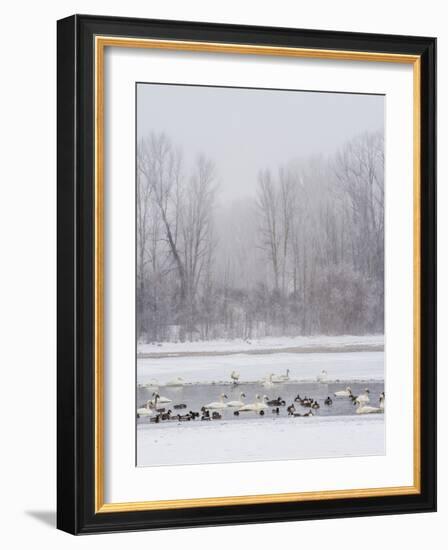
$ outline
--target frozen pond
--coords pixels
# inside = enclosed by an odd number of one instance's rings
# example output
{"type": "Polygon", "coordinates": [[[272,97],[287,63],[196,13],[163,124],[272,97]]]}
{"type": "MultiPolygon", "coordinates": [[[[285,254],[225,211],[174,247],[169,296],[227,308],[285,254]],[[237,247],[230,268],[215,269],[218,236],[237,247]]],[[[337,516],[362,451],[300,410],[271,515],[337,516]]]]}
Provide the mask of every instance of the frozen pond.
{"type": "MultiPolygon", "coordinates": [[[[349,398],[335,398],[333,393],[350,385],[355,396],[368,387],[371,405],[377,406],[380,392],[384,390],[384,351],[374,351],[299,353],[277,351],[259,355],[243,353],[228,355],[213,355],[139,358],[137,362],[137,383],[154,385],[137,388],[136,405],[141,406],[157,391],[172,402],[160,406],[182,415],[190,410],[197,411],[209,402],[218,401],[222,392],[229,397],[223,401],[240,400],[240,392],[246,393],[244,403],[253,403],[257,394],[274,399],[280,396],[289,406],[298,394],[316,399],[320,406],[311,417],[292,417],[287,415],[286,407],[280,407],[278,415],[273,413],[270,406],[263,417],[252,412],[235,415],[233,407],[221,410],[222,418],[205,422],[199,420],[180,422],[176,420],[150,424],[148,418],[138,418],[136,425],[137,449],[137,466],[196,464],[251,461],[383,455],[385,451],[385,414],[356,415],[356,407],[349,398]],[[263,382],[271,374],[284,374],[289,369],[289,382],[265,386],[263,382]],[[185,383],[182,387],[171,387],[165,384],[176,377],[182,377],[185,383]],[[239,383],[235,386],[231,381],[231,373],[235,370],[239,375],[239,383]],[[319,383],[317,378],[324,369],[327,373],[327,382],[319,383]],[[324,400],[329,394],[334,402],[331,406],[324,405],[324,400]],[[184,403],[187,409],[175,410],[173,405],[184,403]]],[[[302,414],[310,410],[296,403],[296,411],[302,414]]]]}

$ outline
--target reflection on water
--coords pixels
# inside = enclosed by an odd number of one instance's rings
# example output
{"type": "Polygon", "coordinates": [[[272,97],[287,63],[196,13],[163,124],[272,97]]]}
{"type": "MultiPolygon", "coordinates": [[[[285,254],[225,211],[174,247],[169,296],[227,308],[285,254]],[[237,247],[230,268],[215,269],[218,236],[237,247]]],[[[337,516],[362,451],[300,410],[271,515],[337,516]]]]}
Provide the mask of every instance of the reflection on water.
{"type": "MultiPolygon", "coordinates": [[[[189,411],[200,411],[201,407],[213,401],[219,401],[222,393],[226,394],[228,398],[223,401],[241,400],[240,395],[243,391],[247,397],[241,399],[245,403],[253,403],[257,394],[262,396],[266,395],[271,399],[281,398],[286,402],[286,406],[290,405],[298,394],[302,397],[310,397],[318,401],[320,408],[312,411],[317,416],[334,416],[355,415],[356,407],[350,398],[337,398],[333,395],[335,391],[345,389],[346,385],[339,383],[304,383],[292,382],[276,384],[272,387],[264,387],[260,382],[253,382],[234,385],[226,384],[187,384],[181,387],[172,387],[160,385],[157,390],[161,396],[171,399],[171,403],[158,405],[167,409],[171,409],[174,414],[184,414],[189,411]],[[330,406],[325,405],[324,401],[328,395],[334,403],[330,406]],[[186,409],[177,410],[173,407],[178,404],[186,404],[186,409]]],[[[370,405],[379,406],[379,395],[384,389],[384,382],[373,381],[375,382],[350,383],[354,395],[360,395],[367,387],[370,392],[370,405]]],[[[224,419],[240,422],[246,419],[261,418],[252,412],[236,416],[232,413],[238,409],[232,408],[227,408],[219,411],[224,419]]],[[[143,407],[147,400],[152,398],[153,391],[158,388],[137,388],[137,407],[143,407]]],[[[296,410],[302,414],[310,409],[302,407],[299,403],[295,403],[296,410]]],[[[279,407],[279,416],[287,416],[286,407],[279,407]]],[[[265,417],[275,416],[272,411],[275,407],[270,407],[266,412],[265,417]]],[[[149,423],[149,418],[138,418],[138,423],[149,423]]]]}

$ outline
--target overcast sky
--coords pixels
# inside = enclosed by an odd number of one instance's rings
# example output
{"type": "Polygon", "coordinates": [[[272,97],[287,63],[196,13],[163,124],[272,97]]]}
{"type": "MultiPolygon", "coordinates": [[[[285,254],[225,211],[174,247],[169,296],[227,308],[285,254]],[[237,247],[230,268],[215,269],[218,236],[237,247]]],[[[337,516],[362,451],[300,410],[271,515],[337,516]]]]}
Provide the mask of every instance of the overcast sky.
{"type": "Polygon", "coordinates": [[[352,94],[227,88],[149,84],[137,84],[137,134],[139,138],[153,132],[164,132],[182,149],[185,161],[190,162],[199,154],[203,153],[215,162],[219,184],[221,200],[226,201],[255,195],[258,171],[269,168],[276,170],[278,166],[294,159],[334,153],[348,140],[365,131],[384,131],[384,96],[352,94]]]}

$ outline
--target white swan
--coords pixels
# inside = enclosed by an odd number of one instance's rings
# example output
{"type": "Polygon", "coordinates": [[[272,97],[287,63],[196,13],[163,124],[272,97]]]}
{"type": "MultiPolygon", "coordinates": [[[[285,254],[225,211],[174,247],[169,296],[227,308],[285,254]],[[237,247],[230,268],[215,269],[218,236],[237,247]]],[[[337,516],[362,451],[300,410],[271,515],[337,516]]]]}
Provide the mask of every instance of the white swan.
{"type": "Polygon", "coordinates": [[[145,407],[139,408],[137,410],[137,415],[140,416],[146,416],[150,417],[154,415],[154,411],[152,407],[151,402],[152,401],[148,400],[145,407]]]}
{"type": "Polygon", "coordinates": [[[353,401],[357,404],[361,405],[365,405],[369,403],[370,401],[369,395],[369,390],[365,388],[364,393],[361,394],[353,401]]]}
{"type": "Polygon", "coordinates": [[[366,405],[360,404],[356,410],[356,414],[366,414],[379,413],[383,413],[384,409],[379,408],[381,407],[374,407],[366,405]]]}
{"type": "Polygon", "coordinates": [[[233,370],[230,376],[234,384],[237,384],[239,380],[240,374],[233,370]]]}
{"type": "MultiPolygon", "coordinates": [[[[265,409],[269,409],[266,403],[261,401],[261,397],[260,395],[256,395],[255,399],[257,400],[253,403],[247,404],[240,408],[238,412],[249,412],[251,411],[259,413],[261,411],[265,409]]],[[[269,398],[267,396],[263,396],[263,401],[265,401],[269,398]]]]}
{"type": "Polygon", "coordinates": [[[273,378],[273,374],[269,374],[263,381],[262,384],[264,387],[272,387],[274,384],[272,378],[273,378]]]}
{"type": "Polygon", "coordinates": [[[289,381],[289,374],[290,370],[288,368],[286,371],[286,374],[276,375],[272,375],[271,381],[274,383],[281,383],[289,381]]]}
{"type": "Polygon", "coordinates": [[[223,394],[220,395],[220,401],[212,402],[204,406],[205,409],[223,409],[228,407],[227,403],[224,403],[224,398],[227,399],[227,395],[223,393],[223,394]]]}
{"type": "Polygon", "coordinates": [[[349,386],[345,389],[347,390],[343,390],[335,392],[334,391],[334,396],[339,397],[351,397],[352,395],[352,391],[350,387],[349,386]]]}
{"type": "Polygon", "coordinates": [[[246,397],[245,393],[243,392],[240,393],[240,398],[241,400],[236,400],[227,402],[227,406],[230,407],[235,407],[240,408],[244,406],[244,401],[243,403],[242,399],[246,397]]]}
{"type": "Polygon", "coordinates": [[[163,396],[160,396],[156,391],[153,395],[154,399],[149,402],[150,404],[156,408],[157,406],[157,404],[165,404],[170,403],[173,401],[167,397],[163,396]]]}
{"type": "Polygon", "coordinates": [[[322,370],[320,374],[317,377],[317,382],[322,383],[326,383],[327,381],[327,372],[326,370],[322,370]]]}
{"type": "Polygon", "coordinates": [[[165,386],[170,387],[181,387],[185,385],[185,383],[184,379],[180,377],[176,377],[176,378],[169,380],[165,385],[165,386]]]}

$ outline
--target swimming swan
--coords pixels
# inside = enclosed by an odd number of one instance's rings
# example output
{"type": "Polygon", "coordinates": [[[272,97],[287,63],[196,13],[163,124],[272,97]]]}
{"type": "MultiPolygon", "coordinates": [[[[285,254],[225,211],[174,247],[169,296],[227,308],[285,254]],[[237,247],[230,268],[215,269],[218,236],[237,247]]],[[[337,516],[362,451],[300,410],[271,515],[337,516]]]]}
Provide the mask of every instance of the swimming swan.
{"type": "Polygon", "coordinates": [[[317,382],[322,383],[326,383],[327,381],[327,372],[326,370],[322,370],[320,374],[317,377],[317,382]]]}
{"type": "Polygon", "coordinates": [[[351,397],[352,395],[352,391],[350,387],[347,387],[346,390],[343,390],[335,392],[334,391],[334,395],[337,397],[351,397]]]}
{"type": "Polygon", "coordinates": [[[227,395],[223,393],[223,394],[220,395],[220,401],[212,402],[207,405],[204,406],[205,409],[223,409],[228,407],[227,403],[224,403],[224,398],[227,399],[227,395]]]}
{"type": "Polygon", "coordinates": [[[238,400],[226,402],[228,407],[233,407],[240,408],[244,406],[244,401],[243,403],[242,398],[245,398],[246,396],[244,392],[241,392],[240,395],[240,399],[242,400],[238,401],[238,400]]]}
{"type": "Polygon", "coordinates": [[[257,400],[253,403],[244,405],[244,406],[239,409],[239,412],[253,411],[254,412],[260,413],[262,410],[264,414],[264,409],[268,409],[266,402],[269,398],[267,396],[263,396],[263,402],[260,395],[256,395],[255,399],[257,400]]]}
{"type": "Polygon", "coordinates": [[[162,396],[160,396],[157,392],[153,393],[153,394],[154,399],[150,401],[150,404],[156,408],[157,408],[157,404],[165,404],[170,403],[173,401],[172,400],[166,397],[162,396]]]}
{"type": "Polygon", "coordinates": [[[379,413],[383,413],[384,409],[379,408],[381,407],[374,407],[366,405],[360,404],[356,410],[356,414],[366,414],[379,413]]]}
{"type": "Polygon", "coordinates": [[[271,381],[274,383],[281,383],[289,381],[289,374],[290,370],[288,368],[286,371],[286,374],[276,375],[272,375],[271,381]]]}
{"type": "Polygon", "coordinates": [[[368,389],[365,389],[364,392],[354,399],[354,403],[361,405],[365,405],[369,403],[370,401],[369,395],[368,394],[370,393],[368,389]]]}
{"type": "Polygon", "coordinates": [[[137,409],[137,415],[139,416],[143,416],[150,417],[154,415],[155,414],[153,409],[152,408],[151,402],[149,399],[144,407],[140,408],[137,409]]]}
{"type": "Polygon", "coordinates": [[[262,384],[264,387],[272,387],[274,384],[272,378],[273,378],[273,374],[269,374],[263,381],[262,384]]]}

